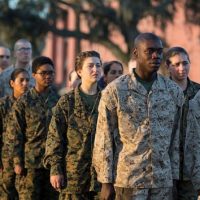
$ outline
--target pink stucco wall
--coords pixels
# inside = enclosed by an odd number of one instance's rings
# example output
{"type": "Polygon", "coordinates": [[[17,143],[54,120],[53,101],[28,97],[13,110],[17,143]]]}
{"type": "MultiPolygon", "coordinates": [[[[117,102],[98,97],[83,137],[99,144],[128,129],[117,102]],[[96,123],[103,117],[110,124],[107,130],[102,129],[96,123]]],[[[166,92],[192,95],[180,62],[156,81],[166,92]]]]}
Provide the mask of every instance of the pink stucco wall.
{"type": "MultiPolygon", "coordinates": [[[[181,46],[185,48],[189,52],[191,63],[190,78],[195,81],[200,83],[200,30],[200,26],[192,24],[186,22],[184,15],[184,11],[183,2],[180,1],[177,5],[177,11],[173,22],[168,23],[164,32],[157,28],[152,19],[148,17],[142,20],[141,21],[137,28],[142,32],[153,32],[165,39],[167,43],[170,47],[175,46],[181,46]]],[[[63,67],[66,67],[68,72],[72,70],[74,66],[74,59],[76,55],[76,50],[75,48],[76,40],[72,38],[65,39],[54,36],[51,34],[49,34],[46,40],[46,46],[42,54],[54,58],[57,68],[57,77],[56,79],[57,83],[61,84],[64,78],[66,81],[67,74],[62,74],[63,67]],[[63,55],[62,53],[64,41],[67,41],[66,54],[66,59],[61,62],[63,55]],[[54,55],[53,57],[52,48],[54,49],[54,55]],[[54,46],[52,41],[54,38],[54,46]]],[[[109,60],[117,59],[109,50],[102,46],[97,44],[94,44],[84,40],[81,40],[81,50],[83,51],[93,49],[99,51],[104,62],[109,60]]],[[[69,13],[67,21],[67,27],[71,30],[75,30],[75,22],[76,18],[72,10],[69,9],[69,13]]],[[[126,51],[126,45],[124,42],[123,38],[119,33],[115,31],[112,36],[112,39],[118,44],[126,51]]],[[[80,25],[81,30],[87,31],[87,27],[83,19],[80,25]]],[[[57,26],[63,27],[62,23],[57,26]]]]}

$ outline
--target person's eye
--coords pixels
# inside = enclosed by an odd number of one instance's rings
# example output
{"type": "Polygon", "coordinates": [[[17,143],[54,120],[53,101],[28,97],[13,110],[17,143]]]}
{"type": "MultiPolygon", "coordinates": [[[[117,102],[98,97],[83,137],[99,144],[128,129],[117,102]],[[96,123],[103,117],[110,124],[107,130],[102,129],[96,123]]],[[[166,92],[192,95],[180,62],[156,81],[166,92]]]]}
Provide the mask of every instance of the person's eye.
{"type": "Polygon", "coordinates": [[[116,74],[116,70],[111,70],[110,74],[115,75],[116,74]]]}
{"type": "Polygon", "coordinates": [[[94,64],[89,64],[88,66],[89,68],[93,68],[94,64]]]}
{"type": "Polygon", "coordinates": [[[99,68],[101,67],[101,64],[96,64],[96,67],[99,68]]]}
{"type": "Polygon", "coordinates": [[[190,63],[186,61],[182,61],[184,62],[181,64],[186,65],[188,65],[190,63]]]}

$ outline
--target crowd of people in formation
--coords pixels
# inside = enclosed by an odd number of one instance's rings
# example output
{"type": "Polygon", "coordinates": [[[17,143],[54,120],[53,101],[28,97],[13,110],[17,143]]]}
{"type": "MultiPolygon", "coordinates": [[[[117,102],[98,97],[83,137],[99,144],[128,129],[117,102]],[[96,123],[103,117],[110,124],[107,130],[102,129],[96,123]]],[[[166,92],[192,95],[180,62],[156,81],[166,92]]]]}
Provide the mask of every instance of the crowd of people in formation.
{"type": "Polygon", "coordinates": [[[122,63],[116,59],[103,63],[99,52],[93,50],[80,52],[76,57],[74,69],[69,73],[69,89],[60,95],[54,83],[56,69],[52,58],[41,56],[32,59],[32,47],[30,41],[21,38],[15,42],[13,54],[16,61],[11,65],[11,52],[6,46],[0,46],[0,186],[0,200],[124,200],[197,200],[200,193],[200,84],[196,83],[189,79],[190,59],[186,50],[182,47],[171,47],[164,53],[161,39],[153,33],[141,33],[134,40],[131,59],[135,59],[136,65],[130,73],[125,73],[122,63]],[[169,77],[157,73],[162,63],[169,72],[169,77]]]}

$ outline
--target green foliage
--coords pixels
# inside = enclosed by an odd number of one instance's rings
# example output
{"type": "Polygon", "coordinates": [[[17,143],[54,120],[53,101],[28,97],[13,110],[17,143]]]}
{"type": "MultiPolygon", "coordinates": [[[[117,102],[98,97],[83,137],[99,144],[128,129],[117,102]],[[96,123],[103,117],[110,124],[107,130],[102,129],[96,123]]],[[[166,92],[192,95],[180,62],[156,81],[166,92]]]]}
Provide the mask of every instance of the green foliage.
{"type": "MultiPolygon", "coordinates": [[[[44,40],[47,33],[51,32],[62,37],[74,37],[80,40],[82,39],[86,39],[92,42],[101,44],[110,49],[115,56],[125,63],[128,62],[131,46],[133,39],[139,32],[138,27],[140,20],[150,15],[154,20],[155,24],[164,30],[166,22],[173,19],[174,7],[174,1],[170,0],[114,0],[116,1],[108,0],[48,0],[50,1],[43,0],[0,0],[0,23],[1,33],[0,40],[4,41],[9,44],[13,44],[16,39],[24,37],[28,38],[33,44],[35,54],[39,54],[44,45],[44,40]],[[77,30],[71,31],[66,28],[60,29],[57,28],[56,23],[58,19],[65,19],[68,14],[67,8],[73,9],[79,19],[85,18],[90,32],[81,32],[78,23],[77,26],[77,30]],[[125,53],[120,46],[113,42],[111,38],[114,29],[121,33],[127,45],[127,50],[125,53]],[[118,3],[119,7],[111,7],[111,2],[118,3]],[[16,6],[12,6],[15,1],[17,1],[16,6]]],[[[190,5],[191,10],[196,6],[192,5],[196,2],[191,0],[187,2],[192,2],[190,5]]]]}

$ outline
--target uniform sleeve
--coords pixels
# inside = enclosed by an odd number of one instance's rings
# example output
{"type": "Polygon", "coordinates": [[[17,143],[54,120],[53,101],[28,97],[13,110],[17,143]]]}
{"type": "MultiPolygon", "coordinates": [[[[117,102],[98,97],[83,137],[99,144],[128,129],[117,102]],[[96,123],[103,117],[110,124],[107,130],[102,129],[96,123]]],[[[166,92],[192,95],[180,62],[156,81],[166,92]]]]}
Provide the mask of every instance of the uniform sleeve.
{"type": "Polygon", "coordinates": [[[2,156],[1,158],[2,153],[3,139],[3,119],[1,105],[0,106],[0,168],[4,167],[2,165],[2,156]]]}
{"type": "Polygon", "coordinates": [[[4,96],[3,85],[3,83],[2,78],[3,78],[1,74],[0,76],[0,98],[4,96]]]}
{"type": "Polygon", "coordinates": [[[114,162],[113,158],[114,148],[113,144],[114,138],[114,132],[117,127],[117,123],[113,122],[117,121],[116,117],[116,109],[115,105],[116,105],[114,96],[109,88],[105,89],[107,90],[104,90],[100,101],[99,108],[99,112],[97,125],[95,139],[93,153],[93,164],[97,173],[97,177],[99,182],[104,183],[112,183],[113,181],[113,168],[114,162]]]}
{"type": "Polygon", "coordinates": [[[199,98],[200,96],[200,92],[198,92],[194,99],[190,101],[190,108],[188,114],[188,120],[189,122],[187,128],[187,133],[189,133],[191,137],[190,138],[190,147],[192,147],[191,152],[185,152],[190,155],[187,157],[191,160],[187,160],[188,165],[192,165],[190,169],[192,169],[191,174],[191,178],[193,185],[196,190],[200,190],[200,110],[200,102],[199,98]]]}
{"type": "Polygon", "coordinates": [[[25,134],[26,128],[25,109],[24,104],[22,100],[20,98],[19,100],[15,102],[11,110],[11,112],[9,116],[8,124],[6,130],[8,142],[10,145],[10,151],[12,151],[14,165],[19,165],[24,166],[24,154],[25,134]]]}
{"type": "Polygon", "coordinates": [[[171,136],[171,140],[169,150],[170,162],[171,160],[172,175],[173,179],[179,179],[179,166],[180,162],[179,147],[179,142],[180,128],[180,124],[182,112],[182,107],[184,103],[184,95],[181,89],[178,85],[171,81],[169,82],[170,87],[168,88],[169,90],[169,92],[173,99],[176,106],[176,112],[175,110],[174,121],[171,136]]]}
{"type": "Polygon", "coordinates": [[[55,107],[53,109],[53,114],[49,127],[49,129],[46,144],[45,155],[43,163],[46,168],[50,168],[50,172],[52,176],[53,175],[63,174],[63,164],[64,164],[66,148],[67,148],[65,136],[67,131],[67,121],[65,116],[61,105],[59,101],[55,107]]]}
{"type": "Polygon", "coordinates": [[[179,165],[180,161],[179,152],[179,135],[180,129],[181,111],[181,107],[177,107],[176,113],[175,114],[173,127],[171,136],[171,140],[169,150],[170,162],[171,160],[172,175],[173,179],[179,180],[179,165]]]}

